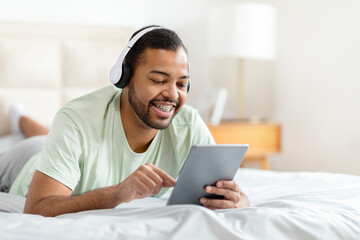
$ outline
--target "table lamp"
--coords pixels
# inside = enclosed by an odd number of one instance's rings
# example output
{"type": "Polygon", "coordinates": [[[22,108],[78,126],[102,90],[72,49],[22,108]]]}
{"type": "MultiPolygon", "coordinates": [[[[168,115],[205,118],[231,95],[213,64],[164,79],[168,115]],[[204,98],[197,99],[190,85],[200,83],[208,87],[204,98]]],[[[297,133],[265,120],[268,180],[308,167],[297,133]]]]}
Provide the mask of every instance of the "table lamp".
{"type": "Polygon", "coordinates": [[[212,6],[210,10],[209,21],[209,30],[210,36],[209,40],[210,46],[210,51],[213,56],[231,57],[238,60],[237,66],[239,78],[237,82],[238,96],[237,98],[238,106],[236,110],[238,118],[244,118],[243,112],[244,104],[244,91],[243,87],[244,83],[244,61],[247,59],[270,60],[275,57],[275,37],[276,11],[275,7],[267,4],[259,3],[247,3],[229,4],[219,3],[212,6]]]}

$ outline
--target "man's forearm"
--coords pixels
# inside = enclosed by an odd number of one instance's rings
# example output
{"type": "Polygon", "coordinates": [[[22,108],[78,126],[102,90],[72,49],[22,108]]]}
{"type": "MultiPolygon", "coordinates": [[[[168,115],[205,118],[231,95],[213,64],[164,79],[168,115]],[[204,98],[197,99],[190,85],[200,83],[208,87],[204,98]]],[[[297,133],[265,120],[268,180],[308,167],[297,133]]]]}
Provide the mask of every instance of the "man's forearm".
{"type": "Polygon", "coordinates": [[[117,185],[112,186],[94,190],[77,196],[52,196],[42,199],[37,203],[33,206],[29,207],[25,206],[24,213],[37,214],[48,217],[51,217],[67,213],[72,213],[81,211],[98,209],[113,208],[122,202],[118,198],[119,195],[117,185]]]}

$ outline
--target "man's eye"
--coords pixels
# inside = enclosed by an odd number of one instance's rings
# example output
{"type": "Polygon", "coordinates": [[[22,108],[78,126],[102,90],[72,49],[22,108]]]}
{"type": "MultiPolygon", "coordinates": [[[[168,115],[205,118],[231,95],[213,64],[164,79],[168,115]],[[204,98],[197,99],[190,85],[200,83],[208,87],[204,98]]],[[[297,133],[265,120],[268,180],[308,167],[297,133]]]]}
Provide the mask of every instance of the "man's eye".
{"type": "Polygon", "coordinates": [[[178,83],[177,85],[182,88],[186,88],[187,86],[187,84],[182,83],[178,83]]]}
{"type": "Polygon", "coordinates": [[[151,79],[151,81],[153,81],[154,83],[161,84],[165,82],[163,81],[162,81],[151,79]]]}

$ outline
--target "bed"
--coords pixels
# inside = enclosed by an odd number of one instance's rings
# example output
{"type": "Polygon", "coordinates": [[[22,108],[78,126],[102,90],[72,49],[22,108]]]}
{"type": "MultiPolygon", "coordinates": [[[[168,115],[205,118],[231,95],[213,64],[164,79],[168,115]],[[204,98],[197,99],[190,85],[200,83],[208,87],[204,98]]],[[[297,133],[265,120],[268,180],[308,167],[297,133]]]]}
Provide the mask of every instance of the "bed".
{"type": "MultiPolygon", "coordinates": [[[[299,172],[295,173],[267,171],[248,169],[239,169],[236,180],[250,199],[251,207],[235,210],[223,210],[211,211],[200,206],[184,205],[165,207],[167,194],[163,199],[148,198],[121,205],[114,209],[90,211],[63,215],[53,218],[22,214],[25,198],[0,192],[0,239],[360,239],[360,177],[340,174],[299,172]]],[[[7,113],[9,106],[16,101],[22,102],[36,120],[49,126],[56,111],[68,100],[108,84],[108,70],[115,61],[133,29],[125,27],[77,26],[28,23],[0,23],[0,137],[10,133],[7,113]]],[[[6,142],[12,144],[22,139],[7,137],[6,142]]],[[[0,144],[0,151],[8,147],[3,140],[0,144]]]]}
{"type": "Polygon", "coordinates": [[[167,195],[160,199],[152,198],[145,198],[121,205],[113,209],[86,211],[78,213],[66,214],[51,218],[34,215],[22,214],[25,198],[9,194],[1,193],[0,198],[0,239],[278,239],[360,239],[360,176],[315,172],[279,172],[240,168],[237,173],[235,179],[250,199],[251,206],[243,209],[221,210],[212,211],[200,206],[190,205],[165,206],[167,195]]]}

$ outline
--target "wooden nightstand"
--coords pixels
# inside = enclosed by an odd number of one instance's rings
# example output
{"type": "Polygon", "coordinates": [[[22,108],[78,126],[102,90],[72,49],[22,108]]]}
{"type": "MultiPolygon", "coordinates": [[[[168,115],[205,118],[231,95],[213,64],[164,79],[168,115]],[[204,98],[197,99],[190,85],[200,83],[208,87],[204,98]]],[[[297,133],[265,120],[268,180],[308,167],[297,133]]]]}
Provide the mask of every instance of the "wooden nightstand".
{"type": "Polygon", "coordinates": [[[267,122],[257,123],[244,122],[238,121],[240,122],[222,122],[217,126],[208,125],[209,128],[217,144],[249,144],[249,149],[244,159],[243,164],[245,165],[250,162],[255,162],[259,163],[261,168],[266,170],[270,169],[270,167],[266,156],[270,153],[275,153],[280,152],[281,148],[281,127],[279,124],[265,123],[267,122]]]}

